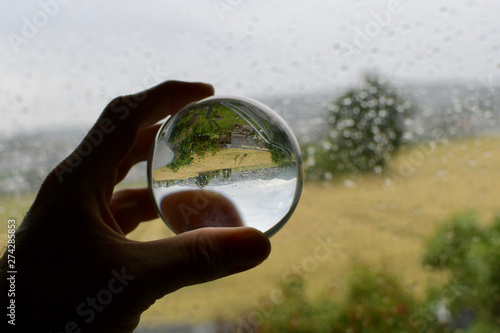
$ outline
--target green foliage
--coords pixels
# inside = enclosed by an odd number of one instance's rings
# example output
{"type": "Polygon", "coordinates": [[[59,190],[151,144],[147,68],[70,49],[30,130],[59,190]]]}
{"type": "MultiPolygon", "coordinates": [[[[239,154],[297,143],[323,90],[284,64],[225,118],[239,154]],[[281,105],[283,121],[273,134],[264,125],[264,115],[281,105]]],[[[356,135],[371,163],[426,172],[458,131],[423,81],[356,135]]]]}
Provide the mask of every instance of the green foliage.
{"type": "Polygon", "coordinates": [[[410,320],[410,316],[415,310],[417,303],[412,294],[406,291],[395,277],[383,272],[376,272],[365,266],[359,266],[354,271],[351,277],[348,297],[344,307],[343,319],[349,328],[354,332],[399,332],[403,331],[410,332],[415,331],[415,327],[413,327],[410,320]]]}
{"type": "Polygon", "coordinates": [[[191,135],[188,135],[181,141],[176,144],[175,148],[177,149],[175,157],[172,161],[167,167],[176,172],[183,167],[187,167],[191,165],[194,159],[194,154],[196,154],[200,157],[203,157],[208,151],[214,155],[220,150],[219,142],[219,138],[212,138],[211,136],[198,134],[195,133],[191,135]]]}
{"type": "Polygon", "coordinates": [[[297,276],[282,284],[283,302],[278,305],[257,330],[264,332],[329,332],[337,321],[338,315],[338,310],[333,302],[321,302],[315,303],[308,301],[304,293],[304,280],[297,276]]]}
{"type": "Polygon", "coordinates": [[[207,186],[209,184],[210,180],[211,179],[215,177],[215,174],[212,172],[202,172],[204,173],[199,173],[196,178],[195,182],[198,187],[203,188],[207,186]]]}
{"type": "Polygon", "coordinates": [[[221,169],[217,170],[204,172],[200,172],[197,176],[195,182],[198,187],[203,188],[207,186],[211,180],[216,178],[218,177],[225,180],[229,179],[231,177],[232,171],[231,169],[221,169]]]}
{"type": "Polygon", "coordinates": [[[459,274],[463,271],[462,267],[472,243],[482,243],[485,239],[484,231],[477,225],[475,212],[468,212],[467,213],[454,216],[449,220],[437,227],[436,233],[433,238],[429,241],[427,249],[424,254],[424,264],[435,268],[451,270],[455,274],[459,274]]]}
{"type": "Polygon", "coordinates": [[[304,285],[305,281],[297,277],[286,282],[281,286],[284,297],[283,301],[275,307],[273,311],[259,328],[258,332],[351,332],[355,333],[368,332],[432,332],[431,325],[436,328],[436,322],[432,320],[427,322],[428,331],[422,331],[420,326],[415,325],[412,316],[418,312],[418,302],[411,293],[407,292],[395,277],[384,272],[376,271],[367,266],[358,264],[354,267],[349,279],[349,287],[346,298],[342,300],[336,300],[331,294],[319,299],[309,300],[304,293],[304,285]]]}
{"type": "Polygon", "coordinates": [[[286,163],[292,161],[290,157],[284,149],[273,144],[270,145],[271,158],[273,162],[276,166],[282,166],[286,163]]]}
{"type": "Polygon", "coordinates": [[[500,327],[500,216],[497,216],[489,227],[482,227],[477,224],[477,216],[470,211],[453,217],[438,227],[435,236],[430,240],[424,256],[424,264],[440,270],[445,270],[451,273],[450,280],[444,289],[453,290],[453,294],[443,297],[454,317],[465,309],[473,311],[478,323],[472,328],[473,332],[480,332],[478,324],[482,327],[493,326],[500,327]]]}
{"type": "Polygon", "coordinates": [[[306,180],[320,180],[324,179],[329,180],[333,178],[333,176],[347,172],[343,166],[338,161],[335,156],[335,152],[331,151],[331,144],[329,140],[324,140],[326,141],[305,145],[301,145],[302,149],[302,154],[305,166],[306,180]]]}
{"type": "Polygon", "coordinates": [[[195,154],[202,158],[208,152],[214,155],[220,150],[220,140],[227,130],[225,130],[216,122],[219,118],[217,110],[214,106],[210,105],[200,110],[191,110],[189,115],[181,119],[177,124],[171,138],[176,152],[173,160],[167,167],[176,173],[180,168],[190,166],[194,159],[195,154]]]}
{"type": "Polygon", "coordinates": [[[466,333],[497,333],[500,331],[498,322],[497,324],[491,324],[480,322],[478,322],[466,331],[466,333]]]}
{"type": "Polygon", "coordinates": [[[324,138],[321,143],[305,147],[304,152],[305,160],[308,160],[307,167],[308,179],[323,178],[325,174],[372,172],[381,173],[390,159],[390,155],[398,149],[404,141],[405,127],[405,121],[412,113],[411,103],[400,94],[383,79],[374,75],[366,75],[361,87],[350,90],[330,104],[328,115],[328,122],[331,127],[328,137],[324,138]]]}
{"type": "Polygon", "coordinates": [[[304,291],[304,280],[297,276],[282,284],[282,289],[284,297],[284,301],[278,305],[264,323],[259,327],[259,331],[266,332],[327,332],[331,330],[333,324],[337,321],[338,313],[334,303],[333,302],[319,303],[313,303],[307,300],[304,291]]]}

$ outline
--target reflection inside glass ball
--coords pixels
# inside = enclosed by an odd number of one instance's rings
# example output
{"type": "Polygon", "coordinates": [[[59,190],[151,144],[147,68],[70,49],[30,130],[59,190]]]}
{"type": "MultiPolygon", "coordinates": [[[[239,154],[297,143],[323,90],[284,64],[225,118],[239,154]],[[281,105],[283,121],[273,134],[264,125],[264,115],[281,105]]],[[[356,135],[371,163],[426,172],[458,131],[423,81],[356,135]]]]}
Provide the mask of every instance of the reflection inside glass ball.
{"type": "Polygon", "coordinates": [[[244,98],[219,98],[213,97],[187,106],[166,121],[159,131],[148,164],[149,188],[160,215],[167,225],[176,233],[204,227],[225,227],[248,226],[256,228],[270,236],[280,229],[290,217],[298,202],[302,187],[302,161],[298,144],[292,132],[287,125],[273,110],[258,102],[244,98]]]}

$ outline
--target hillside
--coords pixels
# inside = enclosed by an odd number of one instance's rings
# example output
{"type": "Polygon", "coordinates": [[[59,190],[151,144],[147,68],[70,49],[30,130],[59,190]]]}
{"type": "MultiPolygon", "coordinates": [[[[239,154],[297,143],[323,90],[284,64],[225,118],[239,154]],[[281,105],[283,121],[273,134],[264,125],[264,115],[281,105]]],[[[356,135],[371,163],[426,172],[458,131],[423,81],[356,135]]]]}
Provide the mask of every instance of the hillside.
{"type": "MultiPolygon", "coordinates": [[[[158,301],[143,317],[143,325],[205,322],[217,319],[234,319],[246,311],[258,307],[259,301],[269,299],[278,288],[281,282],[294,273],[302,274],[308,281],[308,294],[313,298],[328,293],[334,297],[341,297],[353,261],[362,261],[397,274],[408,288],[421,297],[426,285],[444,282],[445,276],[422,269],[421,254],[426,242],[437,224],[457,212],[476,209],[483,221],[488,221],[495,212],[500,210],[497,191],[500,186],[500,139],[495,137],[478,137],[434,145],[427,143],[409,147],[395,158],[390,171],[385,175],[367,175],[349,179],[336,179],[329,182],[307,183],[298,207],[288,224],[277,234],[271,238],[273,249],[269,259],[254,270],[207,284],[185,288],[158,301]]],[[[5,240],[6,220],[13,217],[20,221],[33,195],[11,199],[0,199],[0,237],[5,240]]],[[[142,224],[129,238],[145,241],[172,236],[169,230],[159,219],[142,224]]]]}

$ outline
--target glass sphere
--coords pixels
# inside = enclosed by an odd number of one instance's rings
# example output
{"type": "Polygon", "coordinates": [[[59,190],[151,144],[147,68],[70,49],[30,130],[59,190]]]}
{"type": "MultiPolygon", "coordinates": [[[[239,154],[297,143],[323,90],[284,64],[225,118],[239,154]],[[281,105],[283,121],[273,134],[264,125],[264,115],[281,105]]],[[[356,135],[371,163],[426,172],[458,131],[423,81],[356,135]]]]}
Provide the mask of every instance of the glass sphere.
{"type": "Polygon", "coordinates": [[[150,192],[161,218],[176,234],[203,227],[225,227],[248,226],[256,228],[270,236],[277,232],[288,220],[296,207],[301,193],[303,180],[302,158],[297,140],[284,120],[270,108],[249,98],[211,97],[185,107],[168,119],[159,130],[148,163],[148,180],[150,192]]]}

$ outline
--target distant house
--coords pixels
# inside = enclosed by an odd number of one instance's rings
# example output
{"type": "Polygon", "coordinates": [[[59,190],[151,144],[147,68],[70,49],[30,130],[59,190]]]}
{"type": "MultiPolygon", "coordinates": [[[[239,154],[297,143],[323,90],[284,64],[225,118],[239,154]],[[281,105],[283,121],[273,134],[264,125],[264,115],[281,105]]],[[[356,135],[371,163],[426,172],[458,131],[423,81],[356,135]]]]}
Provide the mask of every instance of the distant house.
{"type": "Polygon", "coordinates": [[[260,137],[255,135],[255,129],[248,125],[240,125],[236,124],[238,125],[234,125],[231,131],[231,139],[229,144],[226,144],[226,148],[252,149],[266,149],[267,145],[260,137]],[[255,138],[256,137],[259,139],[255,140],[255,138]]]}

